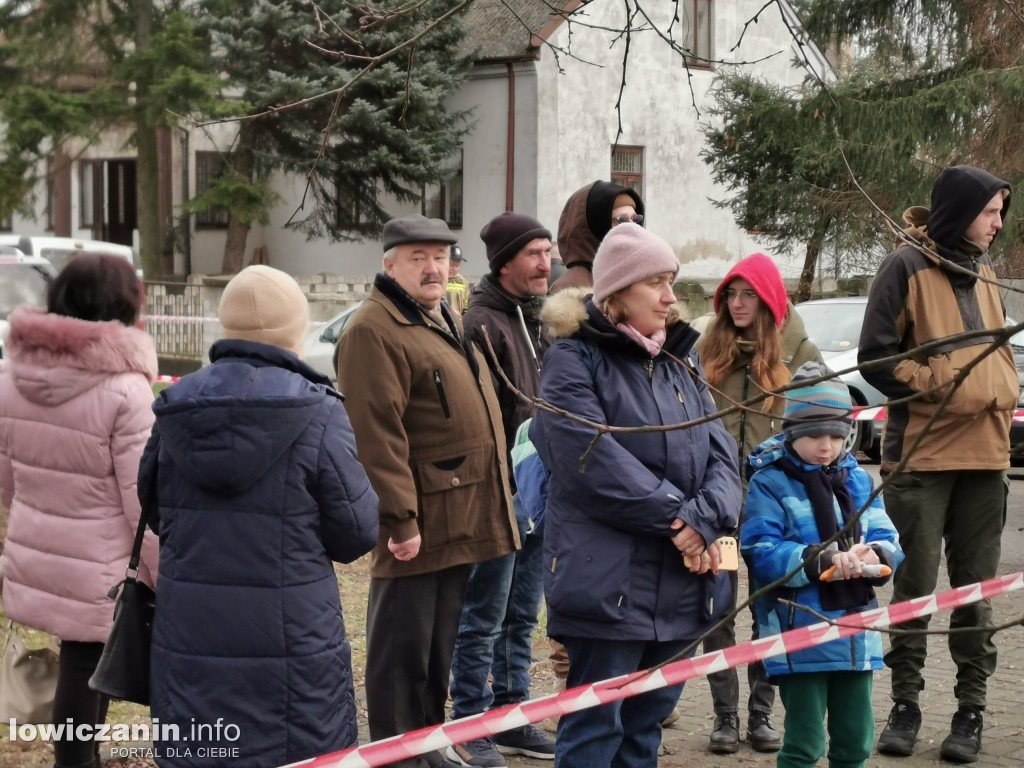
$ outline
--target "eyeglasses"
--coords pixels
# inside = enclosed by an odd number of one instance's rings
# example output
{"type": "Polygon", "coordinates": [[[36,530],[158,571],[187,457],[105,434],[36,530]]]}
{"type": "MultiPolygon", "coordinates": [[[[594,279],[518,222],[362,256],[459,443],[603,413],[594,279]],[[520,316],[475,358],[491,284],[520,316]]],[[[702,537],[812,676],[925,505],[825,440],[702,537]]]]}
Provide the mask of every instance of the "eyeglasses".
{"type": "Polygon", "coordinates": [[[631,222],[642,226],[645,217],[641,214],[623,214],[612,218],[612,227],[622,224],[631,222]]]}
{"type": "Polygon", "coordinates": [[[743,302],[750,302],[758,299],[759,297],[755,290],[749,289],[745,289],[738,291],[730,288],[726,290],[722,293],[727,303],[738,297],[740,297],[743,302]]]}

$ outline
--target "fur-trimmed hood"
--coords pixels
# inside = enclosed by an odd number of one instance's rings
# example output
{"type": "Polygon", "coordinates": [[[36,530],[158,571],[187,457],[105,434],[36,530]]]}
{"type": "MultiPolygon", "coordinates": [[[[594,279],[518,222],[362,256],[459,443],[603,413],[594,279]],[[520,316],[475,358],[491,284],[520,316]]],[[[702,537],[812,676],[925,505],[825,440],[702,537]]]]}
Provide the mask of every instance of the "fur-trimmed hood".
{"type": "Polygon", "coordinates": [[[19,307],[10,315],[10,328],[6,343],[9,371],[18,390],[28,401],[49,405],[56,405],[67,401],[112,375],[135,372],[144,375],[149,382],[154,382],[158,371],[155,347],[150,336],[138,328],[127,327],[117,321],[93,322],[50,313],[39,307],[19,307]]]}
{"type": "MultiPolygon", "coordinates": [[[[578,333],[583,325],[588,322],[587,300],[593,293],[591,288],[578,287],[565,289],[547,298],[541,312],[541,319],[554,338],[569,338],[578,333]]],[[[680,302],[673,306],[678,314],[677,322],[688,320],[688,311],[684,303],[680,302]]]]}

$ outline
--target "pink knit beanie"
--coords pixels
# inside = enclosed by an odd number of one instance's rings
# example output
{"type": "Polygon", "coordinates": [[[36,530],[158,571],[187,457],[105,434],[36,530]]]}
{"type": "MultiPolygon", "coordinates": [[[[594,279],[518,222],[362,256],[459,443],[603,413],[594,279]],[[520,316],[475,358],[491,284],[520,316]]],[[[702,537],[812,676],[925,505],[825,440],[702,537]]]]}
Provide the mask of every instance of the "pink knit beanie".
{"type": "Polygon", "coordinates": [[[593,300],[597,305],[614,293],[633,284],[662,273],[669,272],[676,275],[680,265],[677,257],[668,244],[636,223],[624,223],[612,228],[604,237],[596,253],[593,264],[593,300]]]}
{"type": "Polygon", "coordinates": [[[769,307],[775,319],[777,327],[781,327],[786,317],[788,298],[781,274],[775,262],[768,256],[762,253],[755,253],[739,261],[719,284],[714,297],[714,312],[719,312],[723,299],[723,292],[733,280],[740,278],[746,280],[764,303],[769,307]]]}

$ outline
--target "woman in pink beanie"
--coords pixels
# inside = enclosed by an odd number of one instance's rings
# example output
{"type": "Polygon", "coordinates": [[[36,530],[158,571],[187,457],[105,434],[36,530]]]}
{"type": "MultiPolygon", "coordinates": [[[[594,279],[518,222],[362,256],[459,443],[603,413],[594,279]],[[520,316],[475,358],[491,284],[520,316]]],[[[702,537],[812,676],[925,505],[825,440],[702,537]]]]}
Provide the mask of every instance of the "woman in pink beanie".
{"type": "MultiPolygon", "coordinates": [[[[716,289],[714,304],[715,315],[705,334],[696,344],[715,403],[720,410],[788,384],[793,372],[809,360],[821,361],[820,352],[809,339],[799,315],[791,311],[781,273],[770,257],[758,252],[741,260],[729,272],[716,289]]],[[[736,670],[730,669],[708,675],[716,718],[708,749],[715,754],[735,753],[739,748],[740,728],[738,713],[739,686],[736,670]]],[[[784,398],[769,397],[757,404],[722,417],[722,423],[736,441],[741,468],[752,449],[780,430],[784,398]]],[[[746,741],[757,751],[778,751],[782,740],[771,718],[775,692],[767,680],[762,662],[748,665],[749,698],[746,741]]],[[[730,624],[705,640],[705,652],[735,645],[735,624],[730,624]]]]}
{"type": "MultiPolygon", "coordinates": [[[[537,410],[529,434],[549,474],[543,557],[549,636],[565,644],[569,654],[568,688],[643,670],[681,653],[714,624],[730,601],[729,580],[718,568],[721,552],[716,539],[736,526],[740,509],[740,489],[734,443],[720,422],[704,420],[716,411],[692,347],[699,335],[677,314],[672,286],[680,263],[669,245],[633,222],[613,227],[600,243],[593,265],[593,297],[569,288],[549,298],[541,315],[557,339],[545,355],[539,395],[552,406],[602,424],[631,427],[699,422],[688,429],[609,434],[596,441],[593,428],[546,410],[537,410]]],[[[663,721],[674,709],[682,688],[680,684],[560,717],[554,761],[559,768],[657,768],[663,721]]]]}

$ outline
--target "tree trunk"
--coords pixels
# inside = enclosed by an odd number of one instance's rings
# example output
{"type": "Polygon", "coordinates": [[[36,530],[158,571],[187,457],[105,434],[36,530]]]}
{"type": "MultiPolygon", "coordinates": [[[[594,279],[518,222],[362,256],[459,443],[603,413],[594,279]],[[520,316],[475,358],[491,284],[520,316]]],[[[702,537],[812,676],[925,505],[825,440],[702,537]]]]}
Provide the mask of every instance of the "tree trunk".
{"type": "MultiPolygon", "coordinates": [[[[148,114],[149,106],[149,90],[151,73],[147,72],[136,79],[136,142],[137,146],[136,191],[141,264],[146,275],[155,276],[161,274],[163,233],[160,218],[160,187],[157,181],[160,173],[158,157],[157,131],[148,114]]],[[[153,0],[139,0],[135,42],[137,50],[144,50],[149,47],[154,18],[153,0]]]]}
{"type": "MultiPolygon", "coordinates": [[[[222,265],[222,274],[235,274],[242,269],[247,238],[251,223],[242,219],[236,207],[229,207],[227,236],[222,265]]],[[[251,181],[253,177],[255,165],[253,151],[255,139],[255,133],[250,121],[241,121],[236,149],[232,154],[229,173],[240,176],[251,181]]]]}
{"type": "Polygon", "coordinates": [[[805,258],[794,300],[794,303],[799,303],[810,299],[816,264],[820,254],[833,217],[829,215],[819,219],[812,236],[808,240],[806,245],[805,258]]]}

